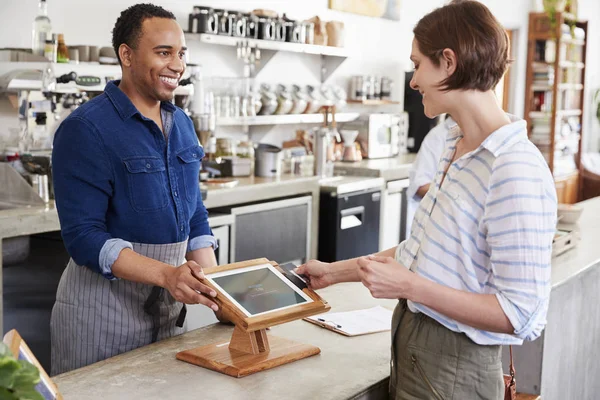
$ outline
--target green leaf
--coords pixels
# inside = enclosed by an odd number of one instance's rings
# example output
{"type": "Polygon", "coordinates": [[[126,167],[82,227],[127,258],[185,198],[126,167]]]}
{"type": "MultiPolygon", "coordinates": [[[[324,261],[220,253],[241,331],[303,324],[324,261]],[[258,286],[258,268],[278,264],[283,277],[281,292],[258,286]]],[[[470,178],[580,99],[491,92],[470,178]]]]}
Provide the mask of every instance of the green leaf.
{"type": "Polygon", "coordinates": [[[13,357],[13,355],[10,349],[4,342],[0,342],[0,359],[6,357],[13,357]]]}
{"type": "Polygon", "coordinates": [[[18,400],[44,400],[44,398],[40,393],[35,390],[35,388],[29,388],[31,389],[17,390],[15,392],[15,396],[16,394],[18,400]]]}
{"type": "Polygon", "coordinates": [[[0,387],[9,389],[13,388],[14,382],[17,375],[18,371],[21,367],[19,363],[15,359],[11,357],[0,358],[0,387]]]}
{"type": "Polygon", "coordinates": [[[40,379],[40,375],[39,371],[35,366],[28,362],[24,360],[18,360],[21,367],[17,372],[15,378],[13,387],[16,389],[23,389],[32,388],[39,383],[40,379]]]}
{"type": "Polygon", "coordinates": [[[21,400],[13,394],[14,393],[8,391],[7,389],[0,387],[0,400],[21,400]]]}

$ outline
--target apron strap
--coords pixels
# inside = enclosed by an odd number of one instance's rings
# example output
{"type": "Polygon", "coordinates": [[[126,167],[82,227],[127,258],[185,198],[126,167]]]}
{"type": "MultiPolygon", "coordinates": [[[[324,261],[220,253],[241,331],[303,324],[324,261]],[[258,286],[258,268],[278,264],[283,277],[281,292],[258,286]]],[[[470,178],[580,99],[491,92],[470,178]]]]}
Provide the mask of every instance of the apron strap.
{"type": "Polygon", "coordinates": [[[183,306],[176,322],[176,326],[179,327],[183,327],[185,320],[187,312],[187,309],[186,304],[183,304],[183,306]]]}
{"type": "Polygon", "coordinates": [[[164,289],[158,286],[153,286],[150,294],[144,304],[144,308],[145,312],[152,316],[153,321],[152,336],[152,343],[155,343],[157,340],[160,327],[160,306],[158,302],[159,298],[162,293],[164,289]]]}
{"type": "MultiPolygon", "coordinates": [[[[151,316],[153,320],[152,337],[152,343],[155,343],[157,341],[160,328],[160,307],[159,300],[164,291],[164,288],[157,286],[153,286],[150,294],[146,300],[144,304],[144,308],[145,312],[151,316]]],[[[183,327],[187,313],[187,309],[184,303],[183,306],[177,319],[176,324],[177,327],[183,327]]]]}

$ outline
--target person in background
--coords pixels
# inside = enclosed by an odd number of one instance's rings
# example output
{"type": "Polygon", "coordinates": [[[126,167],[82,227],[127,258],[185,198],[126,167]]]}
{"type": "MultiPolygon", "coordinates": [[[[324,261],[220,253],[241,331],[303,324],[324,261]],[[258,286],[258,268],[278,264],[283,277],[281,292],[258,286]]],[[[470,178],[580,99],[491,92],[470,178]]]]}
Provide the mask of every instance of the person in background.
{"type": "Polygon", "coordinates": [[[552,240],[556,229],[557,199],[552,175],[543,156],[528,138],[526,121],[512,119],[500,108],[493,90],[509,65],[508,39],[505,31],[486,6],[476,1],[461,1],[437,9],[424,16],[415,27],[411,56],[415,69],[410,87],[421,92],[426,116],[450,114],[458,124],[449,132],[435,178],[417,209],[409,238],[398,245],[375,255],[330,263],[312,260],[298,268],[297,273],[306,275],[312,287],[318,289],[340,282],[362,282],[375,298],[399,299],[392,321],[390,395],[394,399],[501,399],[505,396],[500,346],[521,344],[539,337],[545,326],[550,294],[552,240]]]}
{"type": "Polygon", "coordinates": [[[430,184],[434,181],[440,159],[444,150],[447,136],[449,131],[456,123],[448,114],[443,121],[428,132],[423,141],[409,173],[409,186],[407,190],[407,223],[406,232],[410,232],[415,212],[421,200],[429,190],[430,184]]]}
{"type": "Polygon", "coordinates": [[[150,4],[137,4],[123,11],[117,20],[113,32],[113,45],[122,69],[122,80],[109,82],[103,93],[81,106],[62,122],[55,135],[52,161],[55,196],[63,240],[71,258],[61,278],[51,318],[51,367],[53,375],[69,371],[183,332],[186,304],[203,304],[217,311],[218,307],[208,296],[215,296],[214,291],[204,284],[202,268],[217,265],[214,250],[216,243],[208,224],[208,213],[202,202],[198,179],[203,150],[199,145],[192,122],[183,111],[172,104],[175,90],[185,70],[186,45],[184,35],[172,12],[150,4]]]}

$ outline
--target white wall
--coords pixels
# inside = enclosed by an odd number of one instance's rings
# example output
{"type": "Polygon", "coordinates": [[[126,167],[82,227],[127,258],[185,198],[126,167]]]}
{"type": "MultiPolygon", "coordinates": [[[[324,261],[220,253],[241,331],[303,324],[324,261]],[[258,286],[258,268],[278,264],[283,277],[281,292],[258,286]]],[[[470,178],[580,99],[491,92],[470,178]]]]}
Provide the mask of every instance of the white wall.
{"type": "MultiPolygon", "coordinates": [[[[353,51],[353,56],[344,62],[328,82],[346,86],[347,77],[356,74],[384,74],[395,78],[397,87],[403,85],[402,71],[410,67],[409,57],[412,38],[412,28],[422,16],[436,7],[444,4],[445,0],[403,0],[400,22],[371,18],[328,10],[328,0],[153,0],[173,12],[185,30],[187,26],[187,16],[193,5],[199,4],[234,10],[250,10],[256,8],[266,8],[285,13],[292,18],[303,19],[318,15],[325,20],[334,19],[343,21],[346,25],[346,47],[353,51]]],[[[49,0],[49,14],[55,31],[64,33],[67,44],[110,45],[112,27],[121,10],[142,0],[49,0]]],[[[515,62],[513,66],[511,97],[511,111],[522,116],[523,104],[528,15],[532,0],[482,0],[506,28],[518,30],[515,46],[515,62]]],[[[31,23],[36,12],[37,0],[0,1],[0,47],[29,47],[31,23]]],[[[284,53],[278,53],[257,77],[257,81],[310,84],[317,84],[319,75],[318,57],[284,53]]],[[[218,48],[197,43],[187,43],[190,50],[190,61],[202,64],[205,76],[236,76],[241,74],[241,64],[237,62],[231,48],[218,48]]],[[[600,54],[591,50],[600,48],[600,0],[580,0],[580,15],[591,19],[589,41],[586,99],[591,99],[592,88],[600,87],[600,54]]],[[[296,126],[274,129],[268,133],[268,128],[256,129],[251,139],[276,142],[292,136],[296,126]]],[[[8,105],[6,100],[0,100],[0,137],[12,119],[7,120],[8,105]]],[[[589,112],[585,115],[586,131],[589,136],[593,113],[589,112]]],[[[592,143],[588,140],[589,145],[597,149],[597,138],[592,143]]],[[[402,94],[397,88],[397,96],[402,94]]]]}

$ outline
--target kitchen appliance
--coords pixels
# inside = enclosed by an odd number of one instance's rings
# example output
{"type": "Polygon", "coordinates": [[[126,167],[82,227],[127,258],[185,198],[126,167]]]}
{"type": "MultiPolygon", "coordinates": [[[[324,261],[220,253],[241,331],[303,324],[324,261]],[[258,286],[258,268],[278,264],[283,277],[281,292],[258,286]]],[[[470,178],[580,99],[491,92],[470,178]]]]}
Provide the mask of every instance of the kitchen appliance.
{"type": "Polygon", "coordinates": [[[422,96],[420,92],[411,88],[410,84],[414,71],[405,72],[404,108],[404,109],[408,114],[408,135],[407,148],[409,152],[417,153],[425,136],[431,129],[437,125],[438,121],[437,117],[432,119],[427,117],[424,112],[424,107],[422,103],[422,96]]]}
{"type": "Polygon", "coordinates": [[[258,39],[269,40],[275,40],[275,25],[274,21],[270,18],[264,17],[258,17],[258,39]]]}
{"type": "Polygon", "coordinates": [[[281,167],[281,149],[275,146],[261,143],[256,146],[255,151],[255,175],[259,177],[274,177],[280,175],[281,167]]]}
{"type": "Polygon", "coordinates": [[[407,125],[407,117],[406,113],[398,114],[381,113],[379,114],[368,114],[362,115],[356,120],[343,124],[344,129],[359,131],[358,140],[363,150],[363,156],[366,158],[383,158],[395,156],[404,151],[406,145],[407,125]]]}
{"type": "MultiPolygon", "coordinates": [[[[231,214],[209,212],[208,222],[218,246],[215,250],[215,254],[218,265],[224,265],[229,264],[230,238],[230,231],[234,223],[235,217],[231,214]]],[[[201,304],[187,304],[186,329],[188,331],[196,329],[218,322],[213,311],[209,308],[201,304]]]]}
{"type": "Polygon", "coordinates": [[[217,34],[227,36],[232,36],[232,23],[231,25],[232,19],[228,11],[226,10],[219,9],[214,11],[217,17],[217,34]]]}
{"type": "Polygon", "coordinates": [[[379,251],[398,245],[402,241],[411,233],[407,231],[408,220],[409,216],[407,207],[408,203],[407,195],[407,191],[409,184],[409,179],[398,179],[400,180],[388,181],[386,187],[383,193],[382,207],[383,213],[381,217],[380,242],[379,251]]]}
{"type": "Polygon", "coordinates": [[[315,175],[322,177],[329,177],[333,176],[333,165],[334,153],[333,149],[334,143],[334,138],[339,141],[339,134],[336,127],[335,114],[336,109],[335,106],[324,106],[324,119],[323,126],[319,128],[313,129],[313,150],[315,161],[315,175]],[[331,113],[331,125],[329,122],[329,116],[331,113]]]}
{"type": "Polygon", "coordinates": [[[258,38],[258,32],[259,28],[258,23],[258,17],[255,15],[251,13],[247,13],[246,15],[245,13],[246,21],[246,36],[247,38],[256,39],[258,38]]]}
{"type": "Polygon", "coordinates": [[[352,162],[361,160],[356,149],[355,140],[359,132],[355,130],[341,130],[340,134],[344,144],[344,148],[342,157],[343,161],[352,162]]]}
{"type": "Polygon", "coordinates": [[[336,177],[321,181],[321,189],[319,215],[319,233],[318,260],[326,262],[331,262],[353,258],[378,252],[379,247],[381,195],[384,183],[383,178],[348,177],[336,177]]]}

